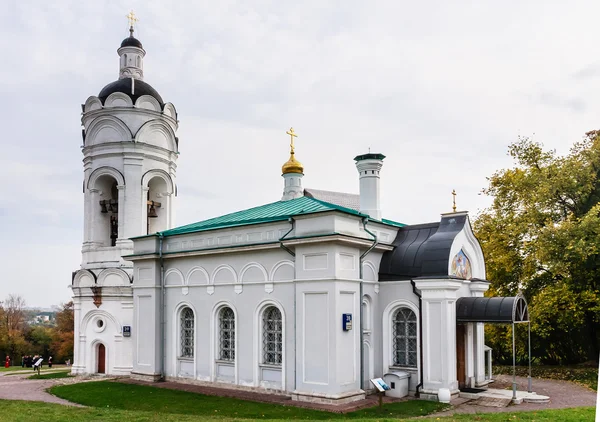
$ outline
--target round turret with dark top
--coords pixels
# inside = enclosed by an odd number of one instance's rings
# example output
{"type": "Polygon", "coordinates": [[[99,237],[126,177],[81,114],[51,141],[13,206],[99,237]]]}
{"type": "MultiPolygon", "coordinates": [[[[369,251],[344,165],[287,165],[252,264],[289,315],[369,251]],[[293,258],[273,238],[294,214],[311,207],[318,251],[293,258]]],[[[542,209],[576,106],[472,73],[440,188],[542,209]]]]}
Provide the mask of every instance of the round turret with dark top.
{"type": "Polygon", "coordinates": [[[132,47],[143,48],[141,41],[140,41],[131,35],[123,40],[120,47],[132,47]]]}
{"type": "Polygon", "coordinates": [[[105,86],[99,93],[98,97],[103,104],[109,95],[116,92],[120,92],[128,95],[134,104],[138,98],[144,95],[149,95],[154,97],[163,107],[164,103],[162,98],[159,94],[152,86],[142,80],[136,79],[134,83],[131,78],[122,78],[105,86]]]}

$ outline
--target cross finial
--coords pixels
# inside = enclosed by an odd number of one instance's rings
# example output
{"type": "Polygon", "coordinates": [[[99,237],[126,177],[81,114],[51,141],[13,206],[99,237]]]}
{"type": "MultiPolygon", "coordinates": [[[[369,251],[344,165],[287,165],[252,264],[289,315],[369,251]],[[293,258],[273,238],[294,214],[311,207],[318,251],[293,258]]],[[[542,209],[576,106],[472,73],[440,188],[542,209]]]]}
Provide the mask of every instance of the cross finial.
{"type": "Polygon", "coordinates": [[[294,138],[298,136],[297,135],[294,131],[293,127],[291,127],[289,131],[286,131],[286,134],[290,135],[291,141],[290,146],[291,150],[291,154],[294,154],[294,138]]]}
{"type": "Polygon", "coordinates": [[[456,195],[457,195],[454,189],[453,189],[452,193],[453,197],[453,212],[456,212],[456,195]]]}
{"type": "Polygon", "coordinates": [[[127,16],[126,14],[127,20],[128,18],[130,28],[129,29],[131,36],[133,36],[134,26],[135,22],[136,22],[139,20],[135,15],[132,9],[127,16]]]}

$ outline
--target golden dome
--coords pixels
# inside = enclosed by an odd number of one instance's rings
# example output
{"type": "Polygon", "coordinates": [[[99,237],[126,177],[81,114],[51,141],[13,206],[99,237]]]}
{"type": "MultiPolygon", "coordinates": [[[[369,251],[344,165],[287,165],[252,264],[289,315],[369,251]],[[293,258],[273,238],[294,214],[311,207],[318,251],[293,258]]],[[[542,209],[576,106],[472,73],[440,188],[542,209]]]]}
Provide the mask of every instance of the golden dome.
{"type": "Polygon", "coordinates": [[[294,152],[291,152],[289,160],[282,166],[282,174],[294,173],[298,173],[303,174],[303,166],[300,162],[295,159],[294,152]]]}

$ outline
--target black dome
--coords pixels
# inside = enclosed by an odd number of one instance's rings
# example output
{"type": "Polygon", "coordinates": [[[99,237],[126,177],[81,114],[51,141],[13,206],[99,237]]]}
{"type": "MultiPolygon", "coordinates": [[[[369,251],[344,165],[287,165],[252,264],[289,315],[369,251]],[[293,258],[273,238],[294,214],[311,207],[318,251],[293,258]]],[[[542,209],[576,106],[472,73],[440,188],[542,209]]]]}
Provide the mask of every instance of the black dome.
{"type": "Polygon", "coordinates": [[[135,79],[134,94],[132,94],[132,78],[123,78],[109,84],[104,87],[99,93],[98,97],[103,104],[108,96],[113,93],[118,92],[127,94],[132,100],[134,104],[138,98],[144,95],[149,95],[155,98],[160,104],[162,108],[164,104],[163,100],[157,91],[152,86],[141,80],[135,79]]]}
{"type": "Polygon", "coordinates": [[[121,44],[121,47],[128,47],[126,46],[142,48],[142,44],[139,40],[132,36],[128,36],[130,37],[124,39],[121,44]]]}

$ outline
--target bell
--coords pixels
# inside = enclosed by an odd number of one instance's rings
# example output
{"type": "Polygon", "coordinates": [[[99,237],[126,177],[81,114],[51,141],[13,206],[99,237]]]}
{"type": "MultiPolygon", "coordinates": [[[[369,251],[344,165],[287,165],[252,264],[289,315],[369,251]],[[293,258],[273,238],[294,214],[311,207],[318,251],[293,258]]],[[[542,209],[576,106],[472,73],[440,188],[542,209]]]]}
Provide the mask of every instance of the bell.
{"type": "Polygon", "coordinates": [[[106,202],[107,201],[103,200],[101,202],[100,200],[101,209],[101,213],[108,213],[108,211],[106,206],[106,202]]]}
{"type": "Polygon", "coordinates": [[[110,211],[114,213],[117,213],[118,211],[118,201],[116,200],[110,200],[110,211]]]}
{"type": "Polygon", "coordinates": [[[150,206],[148,213],[148,218],[157,218],[158,216],[154,205],[153,202],[150,206]]]}

